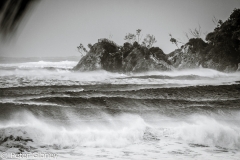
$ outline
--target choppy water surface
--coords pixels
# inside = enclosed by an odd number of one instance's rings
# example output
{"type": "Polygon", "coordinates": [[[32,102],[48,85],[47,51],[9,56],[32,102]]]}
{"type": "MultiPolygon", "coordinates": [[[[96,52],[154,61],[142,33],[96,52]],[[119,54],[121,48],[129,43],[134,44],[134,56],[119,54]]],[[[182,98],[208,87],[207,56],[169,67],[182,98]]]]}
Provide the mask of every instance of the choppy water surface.
{"type": "Polygon", "coordinates": [[[206,159],[212,160],[217,159],[240,159],[240,73],[223,73],[209,69],[199,69],[165,72],[152,72],[131,74],[111,73],[105,71],[83,72],[75,72],[70,69],[78,62],[72,61],[51,62],[47,61],[32,62],[0,63],[0,152],[13,153],[56,153],[59,159],[206,159]]]}

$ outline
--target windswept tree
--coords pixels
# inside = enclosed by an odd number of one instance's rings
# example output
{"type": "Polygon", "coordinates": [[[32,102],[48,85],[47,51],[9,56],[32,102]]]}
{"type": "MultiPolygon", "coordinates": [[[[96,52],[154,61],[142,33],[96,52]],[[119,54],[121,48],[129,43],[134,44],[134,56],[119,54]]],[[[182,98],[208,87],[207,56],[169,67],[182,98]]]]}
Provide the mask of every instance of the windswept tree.
{"type": "Polygon", "coordinates": [[[128,41],[129,43],[133,44],[134,41],[135,43],[136,39],[136,35],[134,34],[128,33],[124,38],[124,40],[128,41]]]}
{"type": "Polygon", "coordinates": [[[216,31],[220,28],[223,23],[222,20],[217,19],[215,16],[212,18],[212,22],[216,25],[216,28],[214,30],[216,31]]]}
{"type": "Polygon", "coordinates": [[[137,29],[136,32],[137,40],[138,44],[141,39],[140,35],[141,31],[141,29],[137,29]]]}
{"type": "Polygon", "coordinates": [[[218,19],[214,16],[212,19],[212,22],[218,27],[219,27],[223,24],[222,20],[218,19]]]}
{"type": "Polygon", "coordinates": [[[77,48],[80,54],[81,53],[83,57],[87,52],[86,48],[83,46],[84,45],[80,43],[80,44],[77,48]]]}
{"type": "Polygon", "coordinates": [[[147,48],[151,48],[153,45],[153,44],[157,42],[155,38],[155,36],[148,34],[147,35],[144,39],[143,41],[143,45],[146,45],[147,48]]]}
{"type": "Polygon", "coordinates": [[[217,25],[219,20],[220,19],[218,19],[214,16],[213,15],[212,22],[216,25],[217,25]]]}
{"type": "Polygon", "coordinates": [[[178,45],[178,41],[174,38],[173,38],[171,34],[168,35],[171,37],[170,42],[174,43],[177,47],[179,49],[178,45]]]}
{"type": "Polygon", "coordinates": [[[88,46],[89,50],[90,49],[92,48],[92,44],[89,43],[88,46]]]}
{"type": "Polygon", "coordinates": [[[185,35],[188,40],[190,39],[188,33],[186,32],[184,32],[185,35]]]}
{"type": "Polygon", "coordinates": [[[189,29],[189,33],[195,38],[201,38],[202,30],[201,31],[201,27],[199,24],[198,28],[193,29],[195,30],[189,29]]]}

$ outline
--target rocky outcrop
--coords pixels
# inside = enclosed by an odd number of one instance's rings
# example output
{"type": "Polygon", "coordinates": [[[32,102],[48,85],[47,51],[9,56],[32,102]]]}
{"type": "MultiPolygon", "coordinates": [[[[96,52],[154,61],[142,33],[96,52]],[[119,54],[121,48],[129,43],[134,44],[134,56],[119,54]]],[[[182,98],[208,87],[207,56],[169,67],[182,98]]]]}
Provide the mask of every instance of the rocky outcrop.
{"type": "Polygon", "coordinates": [[[79,62],[74,68],[74,70],[83,71],[89,71],[93,70],[102,69],[113,72],[139,72],[153,70],[171,70],[172,68],[171,63],[167,60],[166,56],[161,49],[157,47],[153,47],[149,49],[143,46],[137,45],[134,46],[129,43],[125,43],[123,47],[120,47],[115,44],[108,41],[100,41],[93,45],[90,50],[79,62]]]}
{"type": "Polygon", "coordinates": [[[73,69],[73,70],[84,71],[90,71],[95,70],[102,69],[101,61],[101,57],[102,57],[105,51],[104,48],[95,44],[86,55],[81,58],[79,62],[73,69]]]}
{"type": "Polygon", "coordinates": [[[190,42],[193,41],[197,41],[197,43],[202,43],[202,45],[195,46],[197,45],[188,42],[187,44],[183,45],[181,49],[178,49],[168,55],[168,60],[171,62],[172,66],[178,69],[198,68],[200,67],[205,68],[209,68],[225,72],[233,72],[237,70],[237,64],[228,57],[218,57],[218,62],[214,56],[219,56],[216,54],[218,53],[212,53],[207,51],[207,43],[206,43],[201,39],[191,39],[190,42]],[[215,55],[213,56],[209,56],[211,55],[215,55]]]}
{"type": "Polygon", "coordinates": [[[234,72],[240,70],[240,65],[239,67],[240,61],[240,9],[235,9],[228,19],[225,22],[219,21],[217,26],[214,31],[209,33],[206,37],[206,42],[199,38],[193,38],[189,40],[189,42],[182,46],[181,49],[176,50],[168,55],[168,59],[175,68],[183,69],[186,68],[192,68],[201,67],[214,69],[219,71],[228,72],[234,72]]]}
{"type": "Polygon", "coordinates": [[[189,45],[187,45],[182,48],[183,49],[178,49],[168,55],[168,59],[171,63],[173,67],[178,69],[193,68],[199,68],[201,65],[202,58],[201,53],[198,52],[194,54],[192,52],[189,45]]]}
{"type": "Polygon", "coordinates": [[[171,62],[172,66],[178,69],[201,68],[199,67],[205,68],[209,68],[225,72],[233,72],[237,70],[237,63],[227,56],[223,57],[217,57],[217,61],[215,55],[216,57],[218,53],[213,53],[209,51],[208,50],[208,44],[206,43],[201,39],[189,39],[191,40],[187,44],[183,45],[181,49],[178,49],[168,55],[168,60],[171,62]],[[193,41],[197,42],[195,44],[189,43],[193,41]],[[201,45],[196,45],[198,44],[203,44],[201,45]]]}
{"type": "Polygon", "coordinates": [[[94,45],[91,48],[87,55],[83,57],[74,69],[80,71],[87,71],[101,69],[113,72],[137,72],[153,70],[159,70],[164,71],[168,70],[192,68],[197,68],[201,67],[205,68],[209,68],[225,72],[232,72],[240,70],[240,9],[235,9],[227,21],[224,22],[220,21],[217,27],[210,33],[206,37],[206,42],[199,38],[193,38],[179,49],[178,49],[167,55],[165,55],[161,49],[157,47],[148,48],[141,46],[135,41],[133,45],[129,43],[125,43],[122,47],[107,39],[101,39],[94,45]]]}
{"type": "MultiPolygon", "coordinates": [[[[25,137],[25,138],[21,136],[16,136],[16,137],[12,135],[11,135],[4,137],[0,137],[0,147],[1,145],[0,151],[4,151],[5,152],[10,148],[16,148],[14,149],[18,152],[31,152],[35,150],[37,148],[35,148],[28,144],[34,141],[33,140],[29,138],[25,137]]],[[[14,151],[13,149],[12,151],[14,151]]]]}
{"type": "Polygon", "coordinates": [[[189,42],[182,46],[181,49],[176,50],[168,55],[168,58],[171,62],[174,67],[182,69],[183,68],[193,68],[200,67],[209,68],[225,72],[234,72],[239,70],[240,56],[240,9],[235,9],[231,15],[230,15],[229,19],[224,22],[220,20],[218,26],[214,30],[214,31],[209,33],[206,37],[207,44],[202,39],[198,38],[193,38],[189,40],[189,42]]]}
{"type": "Polygon", "coordinates": [[[128,72],[132,71],[133,72],[137,72],[153,70],[171,70],[168,63],[163,59],[159,57],[158,58],[158,54],[163,54],[164,57],[165,55],[166,54],[159,52],[155,52],[153,53],[146,48],[144,47],[140,47],[140,46],[138,47],[133,49],[127,56],[124,60],[123,63],[123,71],[128,72]]]}
{"type": "Polygon", "coordinates": [[[112,72],[137,72],[158,70],[163,71],[179,69],[199,68],[200,67],[213,69],[225,72],[232,72],[236,71],[239,67],[237,61],[232,60],[231,56],[225,56],[219,57],[216,52],[212,52],[212,48],[208,49],[210,44],[205,43],[201,38],[195,38],[197,39],[192,39],[186,44],[181,47],[181,49],[178,49],[167,55],[165,55],[161,49],[157,47],[153,47],[149,49],[143,46],[134,46],[129,43],[122,47],[117,46],[113,43],[107,42],[99,42],[93,45],[90,50],[79,62],[74,68],[74,70],[79,71],[87,71],[98,70],[103,69],[112,72]]]}

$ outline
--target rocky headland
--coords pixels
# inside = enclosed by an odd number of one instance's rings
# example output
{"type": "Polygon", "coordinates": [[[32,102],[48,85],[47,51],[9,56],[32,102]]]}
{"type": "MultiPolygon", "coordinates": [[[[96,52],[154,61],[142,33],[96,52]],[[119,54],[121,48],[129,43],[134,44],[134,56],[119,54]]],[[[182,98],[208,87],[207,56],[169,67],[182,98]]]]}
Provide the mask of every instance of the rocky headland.
{"type": "Polygon", "coordinates": [[[167,55],[165,55],[161,49],[157,47],[153,47],[149,49],[147,47],[141,46],[136,43],[133,45],[129,43],[124,43],[123,47],[118,46],[113,42],[106,39],[100,39],[99,42],[93,45],[90,50],[79,62],[74,68],[74,70],[85,71],[89,71],[93,70],[102,69],[113,72],[138,72],[152,70],[171,70],[172,68],[171,62],[167,59],[167,55]]]}
{"type": "Polygon", "coordinates": [[[159,47],[153,47],[144,43],[140,45],[138,42],[131,43],[127,42],[122,45],[124,46],[119,46],[115,43],[107,39],[99,39],[97,43],[89,47],[90,49],[85,56],[83,56],[77,65],[73,69],[77,71],[88,71],[102,69],[112,72],[138,72],[158,70],[162,71],[191,68],[209,68],[225,72],[231,72],[240,71],[240,9],[235,9],[228,19],[225,22],[219,21],[217,26],[214,31],[207,34],[205,41],[200,38],[191,38],[186,44],[182,45],[180,49],[177,49],[169,54],[165,54],[159,47]]]}

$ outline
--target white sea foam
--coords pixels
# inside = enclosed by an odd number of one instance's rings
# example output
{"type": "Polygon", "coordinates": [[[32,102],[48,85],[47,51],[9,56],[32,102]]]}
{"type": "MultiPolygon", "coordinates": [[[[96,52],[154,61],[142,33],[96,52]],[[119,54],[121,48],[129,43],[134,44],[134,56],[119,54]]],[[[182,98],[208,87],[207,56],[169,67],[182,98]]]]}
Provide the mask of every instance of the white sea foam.
{"type": "Polygon", "coordinates": [[[193,75],[203,77],[208,77],[212,78],[217,77],[225,77],[231,75],[236,75],[234,74],[230,74],[217,71],[212,69],[204,68],[198,68],[194,69],[184,69],[180,70],[166,71],[152,71],[143,73],[135,74],[141,76],[155,75],[168,76],[172,77],[181,76],[189,76],[193,75]]]}
{"type": "Polygon", "coordinates": [[[25,136],[32,138],[39,145],[52,145],[56,144],[60,147],[69,146],[80,146],[103,147],[121,147],[132,144],[139,141],[143,136],[145,129],[146,125],[143,119],[136,115],[132,115],[126,114],[118,116],[110,116],[105,115],[104,119],[100,120],[87,121],[83,119],[71,116],[71,123],[67,125],[62,124],[62,125],[51,123],[37,118],[28,112],[22,112],[20,113],[15,113],[12,117],[10,121],[0,122],[0,129],[3,132],[0,132],[2,138],[12,135],[17,136],[25,136]],[[27,135],[23,135],[24,132],[27,132],[27,135]],[[131,119],[131,123],[129,123],[128,119],[131,119]],[[17,130],[21,130],[21,133],[17,132],[17,130]]]}
{"type": "Polygon", "coordinates": [[[231,121],[227,120],[220,120],[202,115],[192,115],[183,119],[167,118],[156,116],[154,117],[155,121],[153,122],[144,119],[138,115],[130,114],[123,114],[115,116],[106,115],[105,113],[103,119],[94,119],[94,117],[90,120],[83,119],[78,117],[73,114],[64,115],[70,117],[67,125],[63,123],[61,125],[57,122],[37,118],[28,112],[17,112],[11,116],[11,120],[2,121],[0,124],[0,130],[11,128],[17,128],[11,132],[3,132],[9,135],[1,135],[1,137],[12,135],[20,135],[15,131],[20,129],[23,133],[25,131],[30,132],[27,135],[40,145],[51,145],[56,144],[62,147],[71,145],[78,146],[105,147],[121,147],[137,143],[143,140],[145,131],[149,132],[154,136],[160,139],[167,137],[191,143],[213,146],[218,146],[231,149],[240,149],[240,125],[235,123],[230,122],[240,119],[232,117],[231,121]]]}
{"type": "MultiPolygon", "coordinates": [[[[76,155],[81,155],[83,159],[97,159],[97,155],[101,155],[103,159],[109,158],[120,159],[128,158],[135,159],[176,159],[176,154],[181,159],[237,159],[240,155],[240,129],[239,122],[240,113],[236,112],[231,116],[223,115],[216,116],[210,115],[190,115],[183,118],[176,117],[170,118],[156,113],[147,117],[144,112],[140,115],[132,114],[126,114],[110,115],[102,112],[100,118],[93,115],[87,115],[83,117],[71,112],[61,112],[60,106],[58,116],[66,118],[66,120],[52,118],[52,116],[44,117],[41,111],[36,115],[26,111],[16,111],[10,117],[0,120],[0,134],[1,140],[11,135],[33,139],[33,143],[38,150],[54,152],[64,155],[64,159],[69,157],[76,160],[76,155]],[[190,144],[204,145],[208,147],[192,147],[190,144]],[[217,151],[219,154],[212,154],[217,151]],[[61,153],[57,150],[61,148],[61,153]],[[226,148],[221,150],[219,147],[226,148]]],[[[23,86],[81,85],[98,83],[103,84],[155,84],[161,87],[174,87],[204,85],[210,85],[233,84],[240,79],[240,73],[224,73],[209,69],[197,69],[176,71],[156,72],[150,72],[130,74],[111,73],[106,71],[101,70],[89,72],[76,72],[64,69],[73,67],[76,63],[66,61],[58,62],[40,62],[21,63],[21,65],[15,64],[0,65],[0,88],[23,86]],[[161,79],[153,76],[168,76],[172,78],[161,79]],[[178,78],[180,76],[195,76],[198,78],[178,78]],[[45,69],[52,66],[54,70],[45,69]]],[[[17,98],[12,98],[1,99],[2,104],[6,103],[31,104],[43,106],[46,105],[55,105],[54,103],[44,102],[32,102],[26,97],[21,97],[17,98]]],[[[67,92],[82,92],[84,89],[71,89],[67,92]]],[[[2,143],[0,148],[5,145],[8,143],[2,143]]]]}
{"type": "Polygon", "coordinates": [[[80,85],[101,83],[110,84],[153,84],[162,85],[162,87],[175,87],[201,85],[210,85],[233,84],[237,82],[235,81],[240,81],[240,73],[224,73],[209,69],[202,69],[184,70],[178,71],[156,72],[150,72],[131,74],[113,73],[101,70],[88,72],[74,72],[74,71],[58,69],[54,70],[40,69],[33,69],[27,70],[18,69],[10,70],[1,70],[0,75],[0,88],[14,87],[21,86],[40,86],[63,85],[80,85]],[[164,77],[163,79],[156,77],[142,78],[137,76],[167,76],[174,77],[169,79],[164,77]],[[178,76],[194,76],[192,75],[201,76],[198,78],[193,79],[183,78],[179,79],[178,76]],[[200,77],[209,77],[207,78],[208,79],[200,77]]]}
{"type": "MultiPolygon", "coordinates": [[[[170,118],[159,115],[153,115],[154,121],[149,120],[134,114],[122,114],[114,116],[103,114],[102,120],[95,117],[89,120],[74,115],[74,113],[64,113],[69,119],[68,123],[46,120],[37,117],[28,112],[17,112],[11,116],[11,119],[0,122],[0,135],[2,138],[11,136],[20,136],[31,139],[35,142],[29,144],[34,146],[43,152],[49,151],[53,153],[61,149],[61,154],[67,156],[69,152],[74,153],[69,157],[76,158],[75,156],[80,154],[85,159],[95,158],[96,155],[119,156],[115,159],[124,159],[125,156],[121,153],[125,151],[131,155],[131,159],[143,159],[144,155],[149,159],[160,158],[175,159],[177,154],[178,158],[187,159],[211,159],[218,159],[218,155],[225,158],[229,158],[228,151],[234,150],[234,155],[238,156],[240,148],[240,128],[239,124],[235,124],[228,120],[220,120],[213,117],[209,117],[202,115],[193,115],[189,116],[184,119],[170,118]],[[194,145],[200,145],[200,147],[194,147],[194,145]],[[212,153],[219,151],[217,155],[212,153]],[[201,145],[206,146],[201,148],[201,145]],[[222,147],[222,149],[217,148],[222,147]]],[[[231,120],[239,120],[236,115],[231,120]]]]}
{"type": "MultiPolygon", "coordinates": [[[[214,119],[214,118],[201,115],[192,115],[186,120],[188,121],[182,121],[178,122],[174,128],[170,128],[166,130],[166,133],[170,136],[190,143],[207,145],[208,146],[218,146],[224,148],[236,149],[240,149],[240,128],[239,124],[236,124],[225,121],[214,119]]],[[[231,120],[234,121],[234,118],[231,120]]]]}
{"type": "Polygon", "coordinates": [[[50,67],[62,69],[70,69],[74,67],[77,63],[77,61],[67,61],[53,62],[43,61],[40,61],[36,62],[32,62],[18,63],[2,64],[0,64],[0,68],[5,68],[3,67],[7,68],[11,67],[17,69],[26,69],[43,68],[50,67]]]}
{"type": "Polygon", "coordinates": [[[12,87],[21,86],[40,86],[61,85],[75,85],[100,83],[101,82],[108,83],[112,83],[109,81],[113,78],[122,77],[122,75],[117,73],[111,73],[106,71],[100,70],[102,71],[81,72],[75,72],[67,70],[56,70],[52,71],[48,70],[34,70],[36,69],[28,70],[20,70],[16,69],[18,70],[14,70],[8,71],[9,70],[4,70],[0,72],[0,88],[12,87]]]}

